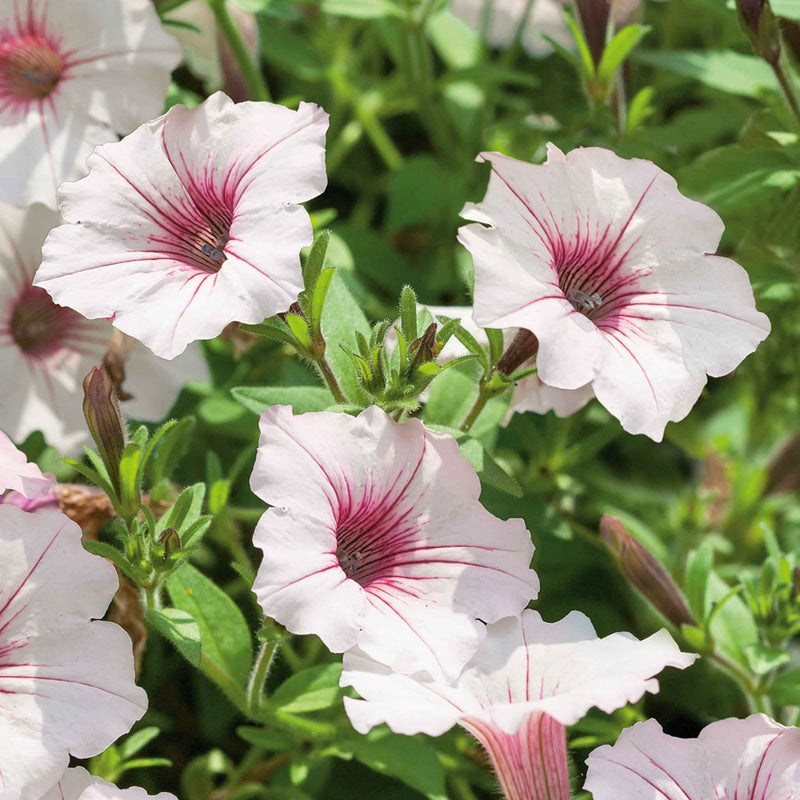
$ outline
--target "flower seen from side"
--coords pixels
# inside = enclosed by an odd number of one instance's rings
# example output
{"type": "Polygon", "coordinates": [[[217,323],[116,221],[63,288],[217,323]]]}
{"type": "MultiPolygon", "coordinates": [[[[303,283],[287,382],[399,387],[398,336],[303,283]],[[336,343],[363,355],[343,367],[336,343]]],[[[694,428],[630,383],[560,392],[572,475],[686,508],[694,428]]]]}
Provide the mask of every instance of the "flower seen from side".
{"type": "Polygon", "coordinates": [[[150,795],[143,789],[139,787],[132,787],[121,789],[115,785],[93,775],[81,767],[71,767],[66,770],[54,787],[44,794],[41,800],[176,800],[174,795],[164,792],[154,795],[150,795]]]}
{"type": "Polygon", "coordinates": [[[70,0],[64,3],[45,0],[5,0],[0,9],[0,201],[20,206],[40,202],[55,208],[57,187],[62,181],[75,179],[85,174],[85,160],[95,146],[115,139],[162,111],[172,71],[181,58],[179,45],[164,32],[151,0],[70,0]]]}
{"type": "Polygon", "coordinates": [[[357,646],[402,673],[425,669],[455,675],[476,650],[485,628],[478,620],[494,620],[519,612],[538,591],[538,579],[529,566],[534,546],[521,520],[499,520],[479,503],[480,481],[452,437],[426,429],[418,419],[399,424],[375,406],[355,417],[329,412],[308,413],[293,417],[290,408],[275,406],[261,415],[261,439],[250,487],[272,507],[261,517],[253,541],[265,553],[253,588],[265,613],[298,634],[315,633],[335,653],[357,646]]]}
{"type": "Polygon", "coordinates": [[[624,730],[613,746],[607,745],[595,749],[588,758],[588,771],[585,787],[598,800],[710,800],[798,800],[800,796],[800,728],[783,726],[760,713],[742,719],[726,719],[708,724],[696,739],[684,739],[666,735],[655,720],[647,720],[624,730]]]}
{"type": "Polygon", "coordinates": [[[128,730],[145,713],[147,696],[134,682],[133,656],[130,638],[117,624],[95,620],[103,615],[119,583],[114,568],[103,559],[82,549],[80,528],[59,511],[44,509],[32,515],[8,504],[0,508],[0,742],[0,789],[20,791],[22,800],[36,800],[56,782],[68,764],[70,754],[80,759],[97,755],[128,730]]]}
{"type": "Polygon", "coordinates": [[[481,155],[493,167],[486,196],[480,204],[467,204],[462,215],[476,222],[460,229],[459,239],[472,254],[475,271],[475,319],[481,326],[526,329],[538,339],[537,376],[551,388],[576,390],[589,388],[629,433],[643,433],[660,442],[667,422],[685,418],[710,377],[727,375],[767,336],[770,326],[766,316],[756,310],[747,273],[734,261],[714,254],[724,227],[714,211],[679,194],[674,179],[650,162],[638,159],[623,159],[601,148],[579,148],[565,155],[551,144],[545,165],[531,165],[493,152],[481,155]]]}
{"type": "Polygon", "coordinates": [[[73,308],[88,318],[112,318],[115,327],[146,344],[157,356],[170,360],[181,353],[191,341],[216,337],[229,322],[256,323],[288,308],[303,288],[299,251],[313,240],[309,215],[299,204],[320,194],[326,186],[324,147],[327,116],[318,106],[302,102],[297,111],[269,103],[235,103],[218,92],[196,108],[174,107],[165,115],[142,126],[120,142],[100,146],[88,160],[89,176],[59,189],[59,208],[67,223],[54,230],[47,239],[35,284],[46,289],[57,303],[73,308]]]}
{"type": "MultiPolygon", "coordinates": [[[[45,290],[32,285],[33,276],[40,263],[42,245],[48,233],[60,220],[56,213],[36,203],[24,211],[0,204],[0,373],[7,378],[0,402],[0,426],[19,442],[36,430],[41,430],[49,443],[66,455],[74,454],[89,439],[81,407],[83,378],[91,367],[102,362],[113,328],[107,320],[88,320],[72,309],[57,305],[45,290]]],[[[162,362],[137,342],[133,342],[125,366],[126,379],[124,386],[133,396],[121,406],[128,416],[146,421],[160,421],[172,406],[182,386],[189,381],[204,382],[209,376],[201,351],[194,345],[173,363],[162,362]]]]}
{"type": "Polygon", "coordinates": [[[363,699],[344,698],[346,711],[355,729],[362,733],[385,721],[395,733],[410,735],[422,732],[437,737],[458,723],[471,732],[485,746],[508,800],[569,800],[565,726],[578,722],[593,705],[607,713],[640,699],[645,692],[656,692],[659,686],[654,676],[667,666],[686,668],[695,660],[693,655],[682,653],[665,629],[641,641],[624,632],[598,638],[588,618],[575,611],[556,623],[545,623],[536,611],[524,610],[521,617],[506,618],[488,626],[486,637],[457,680],[447,680],[443,675],[400,675],[357,650],[345,654],[341,685],[354,687],[363,699]]]}

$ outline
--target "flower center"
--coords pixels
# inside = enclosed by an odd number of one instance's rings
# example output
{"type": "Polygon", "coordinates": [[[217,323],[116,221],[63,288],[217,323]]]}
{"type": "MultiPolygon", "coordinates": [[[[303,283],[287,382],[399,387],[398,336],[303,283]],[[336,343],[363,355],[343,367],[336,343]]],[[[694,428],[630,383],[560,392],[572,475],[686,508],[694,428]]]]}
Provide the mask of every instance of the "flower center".
{"type": "Polygon", "coordinates": [[[17,300],[11,314],[9,327],[11,336],[22,352],[28,356],[37,357],[46,355],[56,350],[74,330],[82,318],[73,310],[56,305],[48,293],[43,288],[28,286],[17,300]]]}
{"type": "Polygon", "coordinates": [[[0,43],[0,90],[23,100],[44,99],[52,93],[61,78],[64,66],[61,57],[43,37],[35,35],[28,35],[0,43]]]}
{"type": "Polygon", "coordinates": [[[209,220],[209,226],[196,234],[192,249],[192,264],[202,271],[213,274],[219,271],[226,259],[225,247],[229,240],[230,220],[221,219],[217,220],[209,220]]]}
{"type": "Polygon", "coordinates": [[[578,311],[591,318],[593,312],[599,309],[603,302],[602,298],[597,292],[590,295],[579,289],[573,288],[568,293],[567,298],[575,310],[578,311]]]}

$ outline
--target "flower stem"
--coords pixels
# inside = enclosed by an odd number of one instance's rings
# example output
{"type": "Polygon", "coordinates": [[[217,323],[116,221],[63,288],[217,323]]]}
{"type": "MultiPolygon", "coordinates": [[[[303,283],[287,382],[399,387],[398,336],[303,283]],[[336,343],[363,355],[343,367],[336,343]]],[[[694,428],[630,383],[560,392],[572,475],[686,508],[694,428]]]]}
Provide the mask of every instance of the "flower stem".
{"type": "Polygon", "coordinates": [[[263,76],[258,66],[253,59],[241,34],[228,12],[225,0],[207,0],[220,29],[229,44],[247,85],[251,100],[258,101],[271,101],[271,96],[263,76]]]}
{"type": "Polygon", "coordinates": [[[259,718],[264,702],[264,685],[273,661],[277,648],[278,641],[271,641],[263,644],[257,656],[248,683],[246,700],[250,718],[259,718]]]}
{"type": "Polygon", "coordinates": [[[799,124],[800,122],[800,103],[797,94],[779,60],[772,66],[774,73],[783,92],[786,102],[799,124]]]}
{"type": "Polygon", "coordinates": [[[324,381],[337,403],[342,404],[348,403],[348,399],[342,390],[326,358],[323,354],[315,362],[324,381]]]}
{"type": "Polygon", "coordinates": [[[481,382],[478,395],[473,405],[459,428],[463,432],[468,432],[472,427],[488,401],[494,394],[488,387],[488,380],[484,378],[481,382]]]}

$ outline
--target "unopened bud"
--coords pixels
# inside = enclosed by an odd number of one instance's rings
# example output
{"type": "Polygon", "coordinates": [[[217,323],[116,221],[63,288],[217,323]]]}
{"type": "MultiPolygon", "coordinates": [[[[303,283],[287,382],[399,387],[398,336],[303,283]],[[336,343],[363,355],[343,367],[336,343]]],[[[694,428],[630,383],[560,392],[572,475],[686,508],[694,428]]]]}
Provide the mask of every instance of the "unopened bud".
{"type": "Polygon", "coordinates": [[[437,324],[432,322],[419,338],[413,341],[409,346],[409,352],[412,356],[412,361],[410,367],[410,372],[413,372],[417,367],[434,359],[436,352],[436,340],[437,324]]]}
{"type": "Polygon", "coordinates": [[[167,561],[169,557],[180,549],[181,545],[180,537],[176,529],[172,527],[167,527],[159,536],[158,540],[164,551],[163,560],[167,561]]]}
{"type": "Polygon", "coordinates": [[[778,22],[771,9],[768,0],[736,0],[739,19],[741,27],[748,36],[755,52],[771,65],[775,65],[779,62],[781,48],[780,33],[778,22]]]}
{"type": "MultiPolygon", "coordinates": [[[[226,94],[237,103],[251,99],[248,85],[226,35],[218,27],[217,32],[217,44],[219,52],[219,59],[224,81],[223,87],[226,94]]],[[[234,2],[227,2],[226,7],[232,23],[237,29],[247,50],[254,62],[258,63],[260,56],[260,48],[258,26],[255,16],[251,13],[240,7],[234,2]]]]}
{"type": "Polygon", "coordinates": [[[107,371],[102,367],[93,367],[84,379],[83,386],[84,391],[83,412],[90,432],[115,489],[119,494],[120,488],[119,468],[122,454],[127,442],[127,436],[124,418],[121,412],[113,382],[107,371]]]}
{"type": "Polygon", "coordinates": [[[698,626],[679,589],[662,565],[644,546],[628,533],[624,525],[618,518],[605,514],[600,521],[599,529],[600,537],[616,560],[620,570],[632,585],[667,619],[679,628],[684,624],[698,626]]]}
{"type": "Polygon", "coordinates": [[[497,367],[498,372],[506,376],[510,375],[538,352],[538,340],[533,333],[523,328],[519,330],[510,344],[498,362],[497,367]]]}
{"type": "Polygon", "coordinates": [[[126,376],[125,365],[130,353],[133,339],[115,328],[113,334],[107,345],[103,357],[102,365],[107,371],[113,382],[118,399],[123,401],[132,399],[133,395],[125,391],[123,386],[126,376]]]}
{"type": "Polygon", "coordinates": [[[599,65],[605,48],[609,21],[611,10],[611,0],[576,0],[576,5],[584,33],[595,67],[599,65]]]}

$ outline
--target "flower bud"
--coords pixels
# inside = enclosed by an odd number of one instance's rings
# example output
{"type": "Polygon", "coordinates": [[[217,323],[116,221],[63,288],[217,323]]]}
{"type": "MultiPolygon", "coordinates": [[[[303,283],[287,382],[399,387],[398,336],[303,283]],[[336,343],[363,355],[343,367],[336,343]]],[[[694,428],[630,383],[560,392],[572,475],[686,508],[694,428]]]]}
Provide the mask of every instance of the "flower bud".
{"type": "Polygon", "coordinates": [[[517,333],[505,352],[497,363],[497,370],[502,374],[506,376],[511,374],[537,353],[538,349],[538,341],[534,334],[522,327],[517,333]]]}
{"type": "Polygon", "coordinates": [[[166,561],[175,553],[180,549],[181,545],[180,537],[176,529],[172,527],[166,527],[159,536],[158,541],[164,550],[163,560],[166,561]]]}
{"type": "Polygon", "coordinates": [[[644,546],[628,533],[624,525],[618,518],[605,514],[601,519],[599,527],[600,537],[616,560],[620,570],[632,585],[667,619],[679,628],[684,624],[698,626],[679,589],[662,565],[644,546]]]}
{"type": "Polygon", "coordinates": [[[437,324],[432,322],[419,338],[413,341],[409,346],[409,352],[412,357],[409,372],[411,373],[422,364],[427,363],[433,360],[435,356],[437,324]]]}
{"type": "Polygon", "coordinates": [[[576,0],[576,5],[585,37],[591,53],[595,68],[599,65],[605,48],[609,21],[611,10],[611,0],[576,0]]]}
{"type": "MultiPolygon", "coordinates": [[[[223,87],[226,94],[237,103],[251,99],[247,84],[236,57],[229,43],[228,39],[221,29],[217,28],[216,38],[219,55],[219,60],[224,82],[223,87]]],[[[234,2],[227,2],[226,6],[232,22],[238,30],[244,44],[252,59],[257,63],[260,57],[260,46],[258,28],[255,15],[240,7],[234,2]]]]}
{"type": "Polygon", "coordinates": [[[779,62],[781,44],[778,22],[771,10],[768,0],[736,0],[738,14],[740,25],[749,38],[755,52],[771,65],[775,65],[779,62]]]}
{"type": "Polygon", "coordinates": [[[124,418],[121,411],[112,379],[104,367],[93,367],[84,379],[83,384],[84,393],[83,410],[87,425],[115,489],[119,494],[120,488],[119,468],[122,454],[127,442],[127,433],[124,418]]]}

